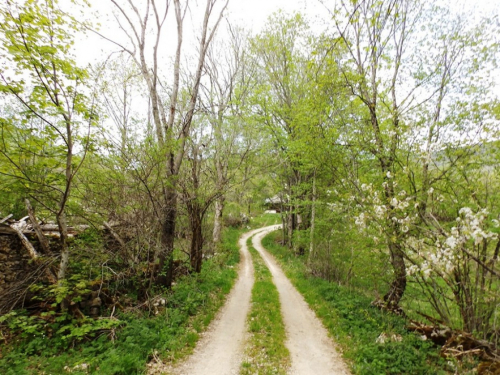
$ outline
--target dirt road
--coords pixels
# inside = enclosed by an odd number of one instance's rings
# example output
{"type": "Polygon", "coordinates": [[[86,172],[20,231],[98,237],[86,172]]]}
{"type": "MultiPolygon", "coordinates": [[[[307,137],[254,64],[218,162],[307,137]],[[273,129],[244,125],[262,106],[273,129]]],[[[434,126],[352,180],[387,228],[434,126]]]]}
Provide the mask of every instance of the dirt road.
{"type": "Polygon", "coordinates": [[[254,281],[252,260],[246,245],[247,240],[255,234],[268,231],[270,227],[264,227],[246,233],[239,240],[241,259],[238,279],[229,295],[226,303],[216,318],[211,324],[203,338],[199,342],[193,354],[182,364],[176,369],[175,374],[192,375],[208,375],[212,374],[223,375],[238,374],[240,367],[244,349],[244,343],[246,335],[246,318],[250,309],[251,292],[254,281]]]}
{"type": "Polygon", "coordinates": [[[292,364],[290,374],[303,375],[309,375],[350,374],[346,366],[336,351],[332,342],[328,335],[326,330],[301,296],[284,274],[274,259],[262,246],[261,241],[263,237],[271,231],[279,229],[279,224],[254,230],[243,235],[240,239],[241,259],[239,277],[223,308],[195,349],[193,355],[175,369],[174,373],[186,375],[223,375],[238,374],[243,356],[246,333],[246,318],[250,308],[251,292],[254,281],[252,260],[246,245],[247,240],[252,237],[253,246],[263,257],[273,276],[273,280],[280,294],[282,313],[287,332],[287,340],[286,344],[290,352],[292,364]]]}
{"type": "MultiPolygon", "coordinates": [[[[273,280],[279,292],[283,318],[287,334],[286,345],[290,351],[291,359],[291,367],[290,374],[303,375],[309,375],[350,374],[347,367],[340,356],[336,351],[334,345],[325,328],[307,304],[300,293],[294,287],[273,258],[262,246],[261,241],[266,234],[262,232],[255,235],[252,239],[253,247],[261,254],[273,276],[273,280]]],[[[276,225],[275,230],[281,227],[276,225]]]]}

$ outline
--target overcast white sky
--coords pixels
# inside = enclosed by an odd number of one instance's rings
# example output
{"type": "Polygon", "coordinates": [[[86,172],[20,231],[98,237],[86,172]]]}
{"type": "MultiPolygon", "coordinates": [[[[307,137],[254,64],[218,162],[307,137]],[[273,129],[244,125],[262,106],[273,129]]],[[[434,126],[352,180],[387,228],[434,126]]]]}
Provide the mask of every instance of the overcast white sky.
{"type": "MultiPolygon", "coordinates": [[[[241,25],[258,33],[270,15],[280,9],[290,12],[299,11],[312,20],[317,27],[324,21],[328,19],[328,13],[318,0],[230,0],[227,15],[233,24],[241,25]]],[[[80,63],[87,63],[104,59],[110,51],[117,48],[95,36],[88,35],[77,43],[77,57],[80,63]]],[[[495,15],[500,16],[500,1],[496,0],[430,0],[435,2],[440,1],[450,4],[459,11],[464,11],[468,14],[485,14],[490,16],[495,15]]],[[[113,38],[123,38],[124,34],[117,29],[116,22],[111,16],[110,11],[113,7],[110,0],[90,0],[92,10],[95,14],[94,19],[101,23],[101,32],[113,38]]],[[[197,14],[201,14],[204,9],[205,0],[189,0],[193,10],[198,9],[197,14]]],[[[162,43],[175,43],[175,35],[171,37],[167,34],[162,43]]],[[[144,0],[134,0],[139,6],[145,3],[144,0]]],[[[186,39],[189,40],[189,34],[186,29],[186,39]]],[[[170,24],[175,24],[174,19],[170,19],[170,24]]],[[[333,4],[335,0],[325,2],[333,4]]],[[[158,0],[158,5],[164,1],[158,0]]],[[[188,48],[188,41],[184,48],[188,48]]],[[[220,4],[224,0],[219,0],[220,4]]]]}
{"type": "MultiPolygon", "coordinates": [[[[310,25],[314,31],[322,30],[325,23],[329,23],[329,13],[318,0],[230,0],[227,15],[233,25],[244,26],[247,30],[251,30],[255,33],[259,32],[271,14],[281,9],[289,13],[298,11],[305,15],[310,21],[310,25]]],[[[89,32],[89,34],[77,41],[76,51],[78,64],[83,65],[95,62],[103,62],[112,53],[118,51],[118,47],[89,32]]],[[[93,19],[101,24],[100,32],[113,39],[125,44],[127,40],[111,13],[114,8],[110,0],[89,0],[92,5],[93,12],[97,12],[93,19]]],[[[491,16],[495,15],[500,16],[500,1],[496,0],[428,0],[434,3],[438,1],[449,4],[458,12],[464,12],[469,16],[473,16],[477,21],[480,14],[491,16]]],[[[161,41],[162,53],[162,58],[160,62],[163,73],[168,77],[168,72],[171,67],[172,56],[175,50],[176,40],[175,29],[166,30],[161,41]]],[[[195,38],[199,37],[199,32],[193,32],[193,26],[185,24],[185,37],[183,55],[185,59],[196,47],[195,38]]],[[[191,19],[198,30],[201,25],[201,19],[204,9],[205,0],[189,0],[194,14],[191,19]]],[[[145,0],[133,0],[136,5],[141,6],[145,5],[145,0]]],[[[168,20],[171,27],[175,27],[175,19],[172,17],[168,20]]],[[[192,68],[194,65],[184,60],[184,67],[192,68]]],[[[326,3],[334,4],[336,0],[325,0],[326,3]]],[[[495,91],[500,96],[500,89],[498,85],[495,91]]],[[[157,4],[164,4],[164,0],[157,0],[157,4]]],[[[118,0],[124,5],[128,0],[118,0]]],[[[68,5],[67,0],[64,0],[64,6],[68,5]]],[[[222,4],[225,0],[217,0],[222,4]]]]}
{"type": "Polygon", "coordinates": [[[321,11],[324,13],[322,5],[316,0],[230,0],[230,17],[235,20],[256,31],[258,31],[264,24],[268,16],[277,10],[282,9],[288,12],[299,11],[306,14],[314,15],[321,11]]]}
{"type": "MultiPolygon", "coordinates": [[[[290,13],[296,11],[298,11],[311,17],[315,17],[319,14],[325,15],[324,7],[316,0],[230,0],[228,9],[226,14],[233,24],[243,26],[248,30],[259,31],[265,23],[269,16],[280,9],[290,13]]],[[[103,41],[97,36],[88,34],[77,42],[76,51],[78,59],[80,63],[88,63],[104,59],[109,51],[115,48],[108,43],[103,41]]],[[[114,39],[119,39],[123,37],[123,33],[118,29],[116,23],[111,14],[113,7],[110,0],[89,0],[92,6],[91,10],[94,14],[93,20],[101,24],[100,31],[104,34],[114,39]]],[[[198,9],[199,14],[203,13],[205,0],[191,0],[191,5],[192,9],[198,9]]],[[[168,38],[168,35],[163,42],[168,43],[170,39],[175,44],[175,36],[168,38]]],[[[189,39],[189,32],[185,29],[186,39],[189,39]]],[[[144,4],[143,0],[136,0],[137,4],[144,4]]],[[[170,19],[171,24],[175,23],[174,19],[170,19]]],[[[159,5],[163,1],[158,1],[159,5]]],[[[224,2],[219,0],[221,4],[224,2]]]]}

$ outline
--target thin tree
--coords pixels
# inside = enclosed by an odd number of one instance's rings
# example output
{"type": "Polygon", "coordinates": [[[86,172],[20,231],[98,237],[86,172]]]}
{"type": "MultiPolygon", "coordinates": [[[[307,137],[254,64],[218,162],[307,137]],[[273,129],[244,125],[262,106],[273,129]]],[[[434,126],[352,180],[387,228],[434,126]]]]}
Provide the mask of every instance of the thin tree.
{"type": "Polygon", "coordinates": [[[185,106],[181,107],[180,96],[181,57],[184,33],[184,20],[188,11],[189,1],[182,2],[179,0],[167,1],[161,11],[156,0],[147,0],[142,10],[131,0],[126,1],[111,0],[118,11],[117,19],[129,42],[129,46],[125,46],[115,41],[112,42],[118,45],[132,57],[139,68],[148,87],[153,117],[158,145],[164,156],[164,173],[166,181],[163,190],[163,206],[161,212],[161,249],[158,254],[159,262],[159,274],[157,279],[160,284],[170,287],[172,281],[173,257],[178,201],[177,180],[184,157],[187,141],[190,135],[191,127],[196,107],[205,58],[209,47],[213,39],[229,0],[225,0],[218,11],[216,5],[221,1],[215,0],[207,0],[206,2],[199,41],[198,56],[195,72],[187,90],[189,97],[185,106]],[[161,39],[172,4],[174,12],[177,38],[172,76],[168,101],[163,99],[161,89],[159,50],[161,46],[161,39]],[[152,52],[145,49],[149,38],[152,42],[152,52]],[[215,22],[210,27],[210,20],[215,16],[215,22]]]}

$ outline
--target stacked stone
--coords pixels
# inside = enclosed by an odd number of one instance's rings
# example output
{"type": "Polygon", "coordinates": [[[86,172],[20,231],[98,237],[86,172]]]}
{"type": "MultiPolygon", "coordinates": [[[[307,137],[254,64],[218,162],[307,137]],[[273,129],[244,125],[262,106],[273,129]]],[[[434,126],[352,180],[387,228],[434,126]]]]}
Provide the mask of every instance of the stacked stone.
{"type": "Polygon", "coordinates": [[[9,235],[0,235],[0,295],[9,290],[11,285],[19,281],[31,271],[33,266],[30,261],[31,260],[28,253],[24,248],[21,242],[17,236],[9,235]]]}

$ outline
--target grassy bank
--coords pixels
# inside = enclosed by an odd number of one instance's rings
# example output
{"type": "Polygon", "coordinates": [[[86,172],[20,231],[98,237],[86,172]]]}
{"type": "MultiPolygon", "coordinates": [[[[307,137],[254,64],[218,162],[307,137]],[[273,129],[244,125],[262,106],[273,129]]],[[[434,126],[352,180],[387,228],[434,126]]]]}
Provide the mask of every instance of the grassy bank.
{"type": "Polygon", "coordinates": [[[249,239],[248,244],[253,260],[254,267],[255,282],[252,292],[252,303],[251,310],[248,317],[248,326],[251,335],[245,351],[245,359],[242,365],[241,374],[285,374],[290,365],[290,359],[289,352],[284,343],[286,338],[285,329],[281,314],[281,307],[279,299],[279,294],[276,287],[273,283],[271,274],[260,255],[250,244],[251,240],[249,239]]]}
{"type": "MultiPolygon", "coordinates": [[[[96,373],[103,374],[144,374],[146,364],[156,350],[162,359],[172,361],[181,358],[190,353],[198,339],[199,333],[205,329],[223,303],[236,278],[239,259],[237,240],[244,231],[231,228],[225,231],[222,251],[204,263],[201,273],[185,276],[177,280],[172,290],[163,294],[166,306],[159,306],[155,311],[140,309],[131,309],[127,314],[119,311],[114,313],[112,329],[101,330],[87,336],[82,336],[83,340],[67,347],[64,334],[56,329],[50,338],[26,324],[26,320],[12,318],[5,321],[6,325],[18,324],[17,331],[22,333],[12,340],[5,340],[7,344],[0,345],[0,373],[7,375],[40,374],[62,374],[70,371],[74,374],[96,373]]],[[[99,320],[88,319],[88,324],[98,324],[99,320]]],[[[75,327],[70,329],[79,328],[75,321],[75,327]]]]}
{"type": "Polygon", "coordinates": [[[263,244],[276,258],[291,281],[304,296],[309,305],[316,313],[332,336],[340,346],[346,359],[350,364],[353,374],[446,374],[446,363],[438,357],[438,351],[432,344],[407,331],[405,320],[397,316],[384,313],[370,305],[371,299],[360,293],[316,277],[311,277],[307,272],[303,258],[297,257],[290,251],[277,243],[280,233],[274,232],[263,239],[263,244]]]}

